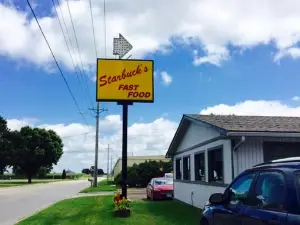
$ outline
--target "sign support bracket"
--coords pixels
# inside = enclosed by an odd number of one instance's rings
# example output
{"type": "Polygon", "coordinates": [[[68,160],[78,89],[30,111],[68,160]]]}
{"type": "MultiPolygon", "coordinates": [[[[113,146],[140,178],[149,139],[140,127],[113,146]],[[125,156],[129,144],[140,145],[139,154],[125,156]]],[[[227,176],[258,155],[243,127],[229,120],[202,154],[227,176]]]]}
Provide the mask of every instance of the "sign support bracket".
{"type": "Polygon", "coordinates": [[[128,133],[128,107],[129,105],[133,105],[133,102],[129,101],[121,101],[116,104],[121,105],[122,105],[123,120],[122,123],[122,185],[122,191],[121,196],[126,198],[127,200],[127,159],[128,133]]]}

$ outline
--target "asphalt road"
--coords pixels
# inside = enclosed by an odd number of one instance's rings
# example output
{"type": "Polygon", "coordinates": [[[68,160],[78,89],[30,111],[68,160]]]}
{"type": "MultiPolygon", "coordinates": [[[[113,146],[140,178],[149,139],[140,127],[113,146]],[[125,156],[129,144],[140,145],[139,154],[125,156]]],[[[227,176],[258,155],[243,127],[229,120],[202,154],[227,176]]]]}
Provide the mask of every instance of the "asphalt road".
{"type": "Polygon", "coordinates": [[[44,184],[37,184],[21,186],[14,187],[0,188],[0,225],[12,225],[22,218],[27,217],[33,214],[37,211],[41,209],[45,208],[54,203],[63,199],[71,197],[75,195],[82,189],[89,186],[89,182],[86,180],[78,180],[74,181],[68,181],[56,182],[44,184]]]}

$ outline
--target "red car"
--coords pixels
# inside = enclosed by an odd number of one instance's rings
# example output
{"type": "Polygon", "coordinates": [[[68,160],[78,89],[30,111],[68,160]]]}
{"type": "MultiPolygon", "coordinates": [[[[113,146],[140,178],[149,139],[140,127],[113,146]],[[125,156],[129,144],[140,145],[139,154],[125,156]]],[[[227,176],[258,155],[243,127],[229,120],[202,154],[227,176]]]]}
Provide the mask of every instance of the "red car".
{"type": "Polygon", "coordinates": [[[156,200],[168,199],[172,199],[173,197],[173,180],[169,180],[164,178],[153,178],[149,183],[146,189],[147,199],[156,200]]]}

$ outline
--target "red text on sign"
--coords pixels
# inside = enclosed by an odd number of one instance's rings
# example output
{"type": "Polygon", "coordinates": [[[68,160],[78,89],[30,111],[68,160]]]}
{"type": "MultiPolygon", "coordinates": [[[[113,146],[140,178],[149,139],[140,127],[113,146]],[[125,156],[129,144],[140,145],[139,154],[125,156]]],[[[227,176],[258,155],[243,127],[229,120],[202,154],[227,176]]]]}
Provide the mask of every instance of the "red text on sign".
{"type": "Polygon", "coordinates": [[[120,84],[118,90],[130,91],[135,90],[133,91],[137,91],[137,88],[140,86],[138,85],[129,84],[131,85],[126,84],[124,85],[125,84],[120,84]]]}
{"type": "Polygon", "coordinates": [[[133,97],[138,98],[136,97],[143,98],[148,98],[152,95],[151,94],[150,92],[128,92],[128,99],[129,97],[133,97]]]}
{"type": "Polygon", "coordinates": [[[144,72],[147,72],[148,70],[148,68],[146,67],[144,67],[144,71],[141,69],[142,65],[138,65],[135,69],[127,71],[124,68],[121,75],[111,76],[104,75],[99,78],[100,83],[100,87],[119,81],[124,80],[131,77],[138,75],[140,75],[144,72]]]}

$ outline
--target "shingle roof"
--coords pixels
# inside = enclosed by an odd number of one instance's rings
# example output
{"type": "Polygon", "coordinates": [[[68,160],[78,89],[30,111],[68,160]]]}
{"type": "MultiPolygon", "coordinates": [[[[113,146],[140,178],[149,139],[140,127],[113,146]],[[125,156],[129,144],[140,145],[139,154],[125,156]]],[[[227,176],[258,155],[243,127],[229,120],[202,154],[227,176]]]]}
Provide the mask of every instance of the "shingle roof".
{"type": "Polygon", "coordinates": [[[227,131],[248,132],[300,132],[300,117],[283,117],[261,116],[246,116],[224,115],[208,115],[192,114],[188,114],[184,116],[186,116],[212,125],[227,131]]]}

